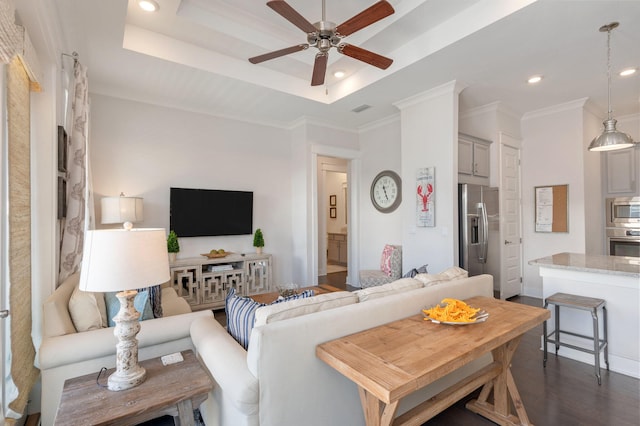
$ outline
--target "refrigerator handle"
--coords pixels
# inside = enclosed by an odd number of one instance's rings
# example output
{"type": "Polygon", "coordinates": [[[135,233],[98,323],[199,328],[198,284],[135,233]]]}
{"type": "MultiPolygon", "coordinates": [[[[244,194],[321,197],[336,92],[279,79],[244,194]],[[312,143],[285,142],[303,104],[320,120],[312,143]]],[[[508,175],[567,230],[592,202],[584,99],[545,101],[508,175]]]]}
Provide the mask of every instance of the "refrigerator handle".
{"type": "Polygon", "coordinates": [[[488,221],[486,205],[484,202],[478,204],[481,214],[482,239],[478,242],[480,243],[479,257],[478,261],[485,264],[487,259],[488,245],[488,221]]]}

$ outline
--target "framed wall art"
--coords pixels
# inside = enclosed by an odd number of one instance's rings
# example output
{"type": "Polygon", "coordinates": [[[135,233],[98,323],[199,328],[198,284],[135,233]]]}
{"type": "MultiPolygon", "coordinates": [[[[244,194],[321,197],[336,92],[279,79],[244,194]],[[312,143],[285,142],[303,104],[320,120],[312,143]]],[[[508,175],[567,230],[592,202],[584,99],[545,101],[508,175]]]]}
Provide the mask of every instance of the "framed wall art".
{"type": "Polygon", "coordinates": [[[336,207],[331,207],[330,210],[330,218],[335,219],[333,218],[337,218],[337,211],[336,207]]]}
{"type": "Polygon", "coordinates": [[[435,227],[435,167],[418,168],[416,180],[416,223],[418,227],[435,227]]]}
{"type": "Polygon", "coordinates": [[[57,137],[58,159],[58,171],[66,174],[67,168],[68,136],[63,126],[57,126],[58,133],[57,137]]]}
{"type": "Polygon", "coordinates": [[[329,198],[329,202],[330,206],[336,206],[337,204],[337,199],[336,195],[330,195],[329,198]]]}

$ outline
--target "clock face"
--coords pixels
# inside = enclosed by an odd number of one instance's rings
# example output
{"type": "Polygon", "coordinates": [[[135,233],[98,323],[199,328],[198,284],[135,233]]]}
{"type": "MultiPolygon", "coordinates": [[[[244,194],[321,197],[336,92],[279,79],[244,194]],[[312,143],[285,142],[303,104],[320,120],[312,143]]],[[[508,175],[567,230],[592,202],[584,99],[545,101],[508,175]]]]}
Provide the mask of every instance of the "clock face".
{"type": "Polygon", "coordinates": [[[395,172],[389,171],[383,171],[376,176],[373,180],[370,193],[372,202],[375,208],[384,213],[388,213],[394,211],[399,205],[401,201],[401,182],[400,178],[395,172]]]}

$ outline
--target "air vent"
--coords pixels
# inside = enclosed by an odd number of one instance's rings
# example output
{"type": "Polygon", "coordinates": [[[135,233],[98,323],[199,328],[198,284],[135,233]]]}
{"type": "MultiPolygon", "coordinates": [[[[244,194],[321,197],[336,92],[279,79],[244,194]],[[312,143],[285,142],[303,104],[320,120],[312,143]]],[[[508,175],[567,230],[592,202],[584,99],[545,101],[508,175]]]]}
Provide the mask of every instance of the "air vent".
{"type": "Polygon", "coordinates": [[[366,104],[364,104],[352,109],[353,112],[358,113],[359,113],[370,108],[371,108],[371,106],[366,104]]]}

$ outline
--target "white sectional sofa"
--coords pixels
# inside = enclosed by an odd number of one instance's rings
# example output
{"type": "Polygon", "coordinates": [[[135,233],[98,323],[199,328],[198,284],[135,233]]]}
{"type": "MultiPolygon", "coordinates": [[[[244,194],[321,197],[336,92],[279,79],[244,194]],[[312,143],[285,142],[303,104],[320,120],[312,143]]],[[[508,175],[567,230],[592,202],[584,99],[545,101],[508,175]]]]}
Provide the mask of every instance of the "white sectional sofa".
{"type": "MultiPolygon", "coordinates": [[[[53,424],[65,379],[100,371],[102,367],[115,368],[117,340],[113,334],[114,327],[101,328],[77,333],[69,311],[69,302],[79,280],[79,274],[74,274],[62,283],[46,301],[43,307],[43,339],[39,351],[39,358],[42,380],[41,407],[41,425],[48,426],[53,424]]],[[[161,297],[163,312],[163,318],[150,319],[141,322],[141,330],[137,336],[139,347],[139,359],[143,360],[194,348],[190,336],[190,325],[197,318],[213,318],[213,313],[209,311],[192,312],[187,302],[176,294],[175,290],[169,287],[163,287],[161,297]]]]}
{"type": "MultiPolygon", "coordinates": [[[[337,292],[260,308],[255,312],[256,324],[252,330],[248,350],[239,345],[214,318],[200,318],[191,325],[191,335],[198,355],[214,380],[214,388],[200,409],[207,426],[288,426],[365,425],[357,386],[317,358],[315,352],[317,344],[420,313],[422,308],[439,302],[446,297],[465,299],[475,296],[493,297],[493,278],[490,274],[441,282],[436,279],[447,276],[431,276],[432,282],[426,288],[421,281],[405,278],[383,286],[364,289],[356,292],[337,292]],[[302,309],[308,314],[297,316],[302,309]]],[[[461,378],[491,362],[489,354],[406,398],[400,403],[398,415],[439,392],[461,378]]]]}

